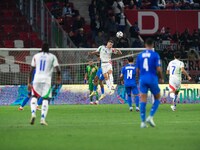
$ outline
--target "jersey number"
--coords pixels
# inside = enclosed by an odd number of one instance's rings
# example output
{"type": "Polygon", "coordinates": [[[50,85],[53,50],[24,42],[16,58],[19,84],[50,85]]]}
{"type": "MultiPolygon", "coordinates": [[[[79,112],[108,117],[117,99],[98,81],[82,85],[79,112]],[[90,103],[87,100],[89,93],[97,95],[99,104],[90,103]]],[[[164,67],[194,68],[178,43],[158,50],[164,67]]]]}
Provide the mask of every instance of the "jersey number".
{"type": "Polygon", "coordinates": [[[44,71],[45,69],[46,60],[40,60],[40,71],[44,71]]]}
{"type": "Polygon", "coordinates": [[[176,66],[172,66],[173,70],[172,68],[172,75],[173,75],[176,68],[176,66]]]}
{"type": "Polygon", "coordinates": [[[149,71],[148,60],[149,59],[145,58],[143,64],[143,68],[147,71],[149,71]]]}
{"type": "Polygon", "coordinates": [[[127,79],[132,79],[132,71],[134,70],[127,70],[127,79]]]}

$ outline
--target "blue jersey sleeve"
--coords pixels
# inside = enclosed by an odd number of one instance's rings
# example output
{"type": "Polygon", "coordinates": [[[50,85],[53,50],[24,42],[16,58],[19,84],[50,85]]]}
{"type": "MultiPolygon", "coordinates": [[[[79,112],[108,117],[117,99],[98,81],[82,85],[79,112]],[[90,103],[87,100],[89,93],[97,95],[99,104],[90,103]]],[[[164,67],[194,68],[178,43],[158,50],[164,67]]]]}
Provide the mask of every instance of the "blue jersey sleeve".
{"type": "Polygon", "coordinates": [[[140,69],[139,68],[139,63],[140,65],[139,61],[140,62],[139,58],[140,54],[137,56],[136,63],[136,68],[140,69]]]}

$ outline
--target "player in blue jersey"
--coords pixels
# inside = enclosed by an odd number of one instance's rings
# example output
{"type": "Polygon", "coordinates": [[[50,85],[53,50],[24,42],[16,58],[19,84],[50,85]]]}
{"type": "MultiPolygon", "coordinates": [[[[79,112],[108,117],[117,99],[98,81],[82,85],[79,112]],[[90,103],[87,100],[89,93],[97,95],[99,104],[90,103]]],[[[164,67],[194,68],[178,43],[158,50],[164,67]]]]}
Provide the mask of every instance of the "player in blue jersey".
{"type": "Polygon", "coordinates": [[[139,110],[139,92],[137,87],[136,76],[136,68],[133,62],[133,57],[129,57],[128,60],[129,63],[125,66],[122,68],[120,78],[124,80],[124,84],[128,98],[129,110],[131,111],[133,110],[132,103],[131,93],[133,93],[135,98],[136,108],[137,113],[139,110]]]}
{"type": "Polygon", "coordinates": [[[98,84],[100,84],[101,90],[101,95],[99,99],[100,100],[98,100],[93,104],[99,104],[99,101],[103,99],[103,97],[104,99],[106,95],[105,95],[104,91],[104,87],[103,82],[105,78],[104,79],[103,73],[101,67],[99,67],[95,77],[94,80],[93,92],[90,94],[90,97],[94,95],[96,93],[98,84]]]}
{"type": "Polygon", "coordinates": [[[160,89],[158,85],[159,82],[161,83],[165,83],[164,82],[162,75],[162,71],[160,61],[160,55],[152,50],[154,46],[154,42],[152,39],[148,38],[145,42],[145,46],[146,50],[145,50],[138,55],[136,63],[137,71],[138,76],[139,74],[140,93],[141,97],[140,98],[140,108],[141,124],[141,128],[143,128],[147,127],[146,123],[148,123],[153,127],[155,127],[155,124],[153,120],[153,117],[156,112],[158,107],[160,103],[159,98],[160,100],[160,89]],[[146,118],[146,112],[147,94],[148,90],[150,90],[153,95],[155,100],[152,106],[149,117],[146,118]],[[145,118],[146,120],[146,121],[145,123],[145,118]]]}
{"type": "MultiPolygon", "coordinates": [[[[27,103],[31,97],[31,91],[28,91],[28,95],[22,98],[22,102],[19,108],[17,109],[20,110],[24,110],[24,107],[27,103]]],[[[40,110],[39,105],[43,104],[42,103],[42,98],[39,98],[37,104],[37,110],[40,110]]],[[[35,71],[33,71],[33,75],[32,82],[34,78],[35,71]]],[[[27,87],[26,88],[27,90],[27,87]]],[[[21,97],[20,96],[20,98],[21,98],[21,97]]]]}

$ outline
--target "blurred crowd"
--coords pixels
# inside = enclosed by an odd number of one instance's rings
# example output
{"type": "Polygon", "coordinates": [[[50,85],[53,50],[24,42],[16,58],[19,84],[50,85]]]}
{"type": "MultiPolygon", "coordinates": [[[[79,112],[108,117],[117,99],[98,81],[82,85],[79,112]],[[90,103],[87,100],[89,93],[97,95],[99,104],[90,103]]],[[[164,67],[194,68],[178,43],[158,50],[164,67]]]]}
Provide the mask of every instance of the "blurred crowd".
{"type": "MultiPolygon", "coordinates": [[[[86,25],[84,18],[80,16],[79,11],[74,9],[73,3],[71,3],[67,0],[61,3],[59,0],[56,0],[50,7],[51,12],[58,21],[68,33],[69,36],[74,43],[78,47],[91,47],[95,48],[105,43],[109,39],[113,39],[115,42],[115,47],[123,48],[136,47],[143,47],[145,36],[141,36],[140,33],[137,22],[134,23],[131,27],[127,27],[126,20],[124,13],[124,9],[173,9],[177,10],[182,9],[199,9],[199,4],[197,0],[108,0],[110,1],[102,0],[92,0],[88,8],[90,20],[90,26],[86,25]],[[116,31],[122,31],[125,35],[121,38],[116,38],[116,31]]],[[[168,41],[168,45],[170,46],[166,46],[162,49],[163,53],[161,54],[167,58],[171,58],[173,50],[181,50],[184,58],[199,58],[200,50],[200,30],[189,31],[187,28],[183,33],[175,32],[177,33],[172,34],[169,27],[164,27],[155,34],[151,36],[155,39],[157,45],[162,44],[167,45],[166,43],[162,43],[168,41]],[[174,47],[169,45],[173,43],[174,47]]]]}
{"type": "Polygon", "coordinates": [[[193,9],[199,9],[200,7],[199,0],[124,0],[124,3],[127,8],[132,9],[136,8],[137,9],[158,9],[156,10],[163,9],[172,9],[176,10],[193,9]]]}

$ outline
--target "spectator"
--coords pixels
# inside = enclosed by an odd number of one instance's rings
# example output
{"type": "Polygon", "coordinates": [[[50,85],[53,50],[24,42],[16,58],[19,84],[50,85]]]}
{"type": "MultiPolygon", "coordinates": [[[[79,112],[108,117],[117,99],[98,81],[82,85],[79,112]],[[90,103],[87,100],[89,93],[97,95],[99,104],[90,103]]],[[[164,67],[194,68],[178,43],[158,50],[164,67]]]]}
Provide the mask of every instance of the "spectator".
{"type": "Polygon", "coordinates": [[[70,31],[68,35],[74,44],[76,41],[75,39],[76,39],[75,35],[73,31],[70,31]]]}
{"type": "Polygon", "coordinates": [[[90,20],[95,20],[95,17],[97,13],[96,6],[96,0],[92,0],[91,4],[90,4],[88,9],[90,18],[90,20]]]}
{"type": "Polygon", "coordinates": [[[138,24],[136,21],[134,25],[130,27],[129,31],[131,39],[131,46],[134,47],[141,47],[141,44],[143,43],[141,43],[143,40],[139,34],[139,29],[138,24]]]}
{"type": "Polygon", "coordinates": [[[73,11],[70,5],[70,3],[66,3],[66,5],[65,3],[62,11],[62,15],[63,17],[68,16],[72,16],[73,15],[73,11]]]}
{"type": "Polygon", "coordinates": [[[117,26],[115,20],[115,16],[111,16],[106,22],[105,26],[105,30],[108,34],[110,36],[114,36],[117,31],[117,26]]]}
{"type": "Polygon", "coordinates": [[[170,32],[170,28],[168,26],[165,30],[165,32],[164,30],[161,36],[162,40],[172,40],[172,37],[170,32]]]}
{"type": "Polygon", "coordinates": [[[62,15],[62,4],[58,1],[60,0],[57,0],[53,2],[51,8],[51,12],[53,16],[57,19],[61,17],[62,15]]]}
{"type": "Polygon", "coordinates": [[[114,1],[114,2],[112,6],[115,14],[115,19],[118,24],[120,23],[120,18],[122,13],[124,16],[124,4],[122,0],[118,0],[114,1]]]}
{"type": "Polygon", "coordinates": [[[190,49],[188,52],[188,59],[190,60],[194,60],[199,59],[199,55],[197,51],[194,50],[196,49],[190,49]]]}
{"type": "Polygon", "coordinates": [[[158,43],[161,43],[162,42],[161,33],[159,29],[155,34],[154,36],[154,40],[158,43]]]}
{"type": "Polygon", "coordinates": [[[99,35],[95,37],[95,43],[98,48],[99,46],[105,44],[106,40],[103,32],[101,31],[99,31],[98,34],[99,35]]]}
{"type": "Polygon", "coordinates": [[[189,49],[189,48],[191,44],[191,37],[189,33],[189,31],[190,30],[186,29],[185,30],[181,35],[181,43],[184,45],[185,49],[189,49]]]}
{"type": "Polygon", "coordinates": [[[85,34],[83,28],[80,28],[78,31],[78,33],[75,39],[75,43],[77,47],[82,47],[87,48],[88,47],[87,43],[87,39],[85,34]]]}
{"type": "Polygon", "coordinates": [[[192,42],[194,44],[192,44],[194,48],[198,51],[199,51],[199,48],[200,38],[197,30],[194,30],[192,37],[191,36],[192,42]]]}
{"type": "Polygon", "coordinates": [[[124,14],[121,14],[120,17],[120,21],[118,27],[118,31],[120,31],[124,32],[124,31],[126,27],[126,18],[124,14]]]}
{"type": "Polygon", "coordinates": [[[99,16],[97,15],[94,17],[96,18],[91,20],[91,25],[90,25],[92,32],[92,39],[94,40],[98,33],[98,31],[100,31],[102,27],[101,24],[100,19],[99,21],[99,16]]]}
{"type": "Polygon", "coordinates": [[[160,9],[158,5],[158,0],[150,0],[151,3],[150,6],[151,9],[160,9]]]}
{"type": "Polygon", "coordinates": [[[165,0],[158,0],[158,6],[160,9],[164,9],[166,7],[166,3],[165,0]]]}
{"type": "Polygon", "coordinates": [[[175,43],[179,43],[180,41],[180,33],[177,31],[176,31],[172,38],[175,43]]]}
{"type": "Polygon", "coordinates": [[[85,26],[85,22],[84,18],[83,18],[79,15],[77,15],[73,23],[72,28],[75,33],[78,29],[83,28],[84,24],[85,26]]]}

